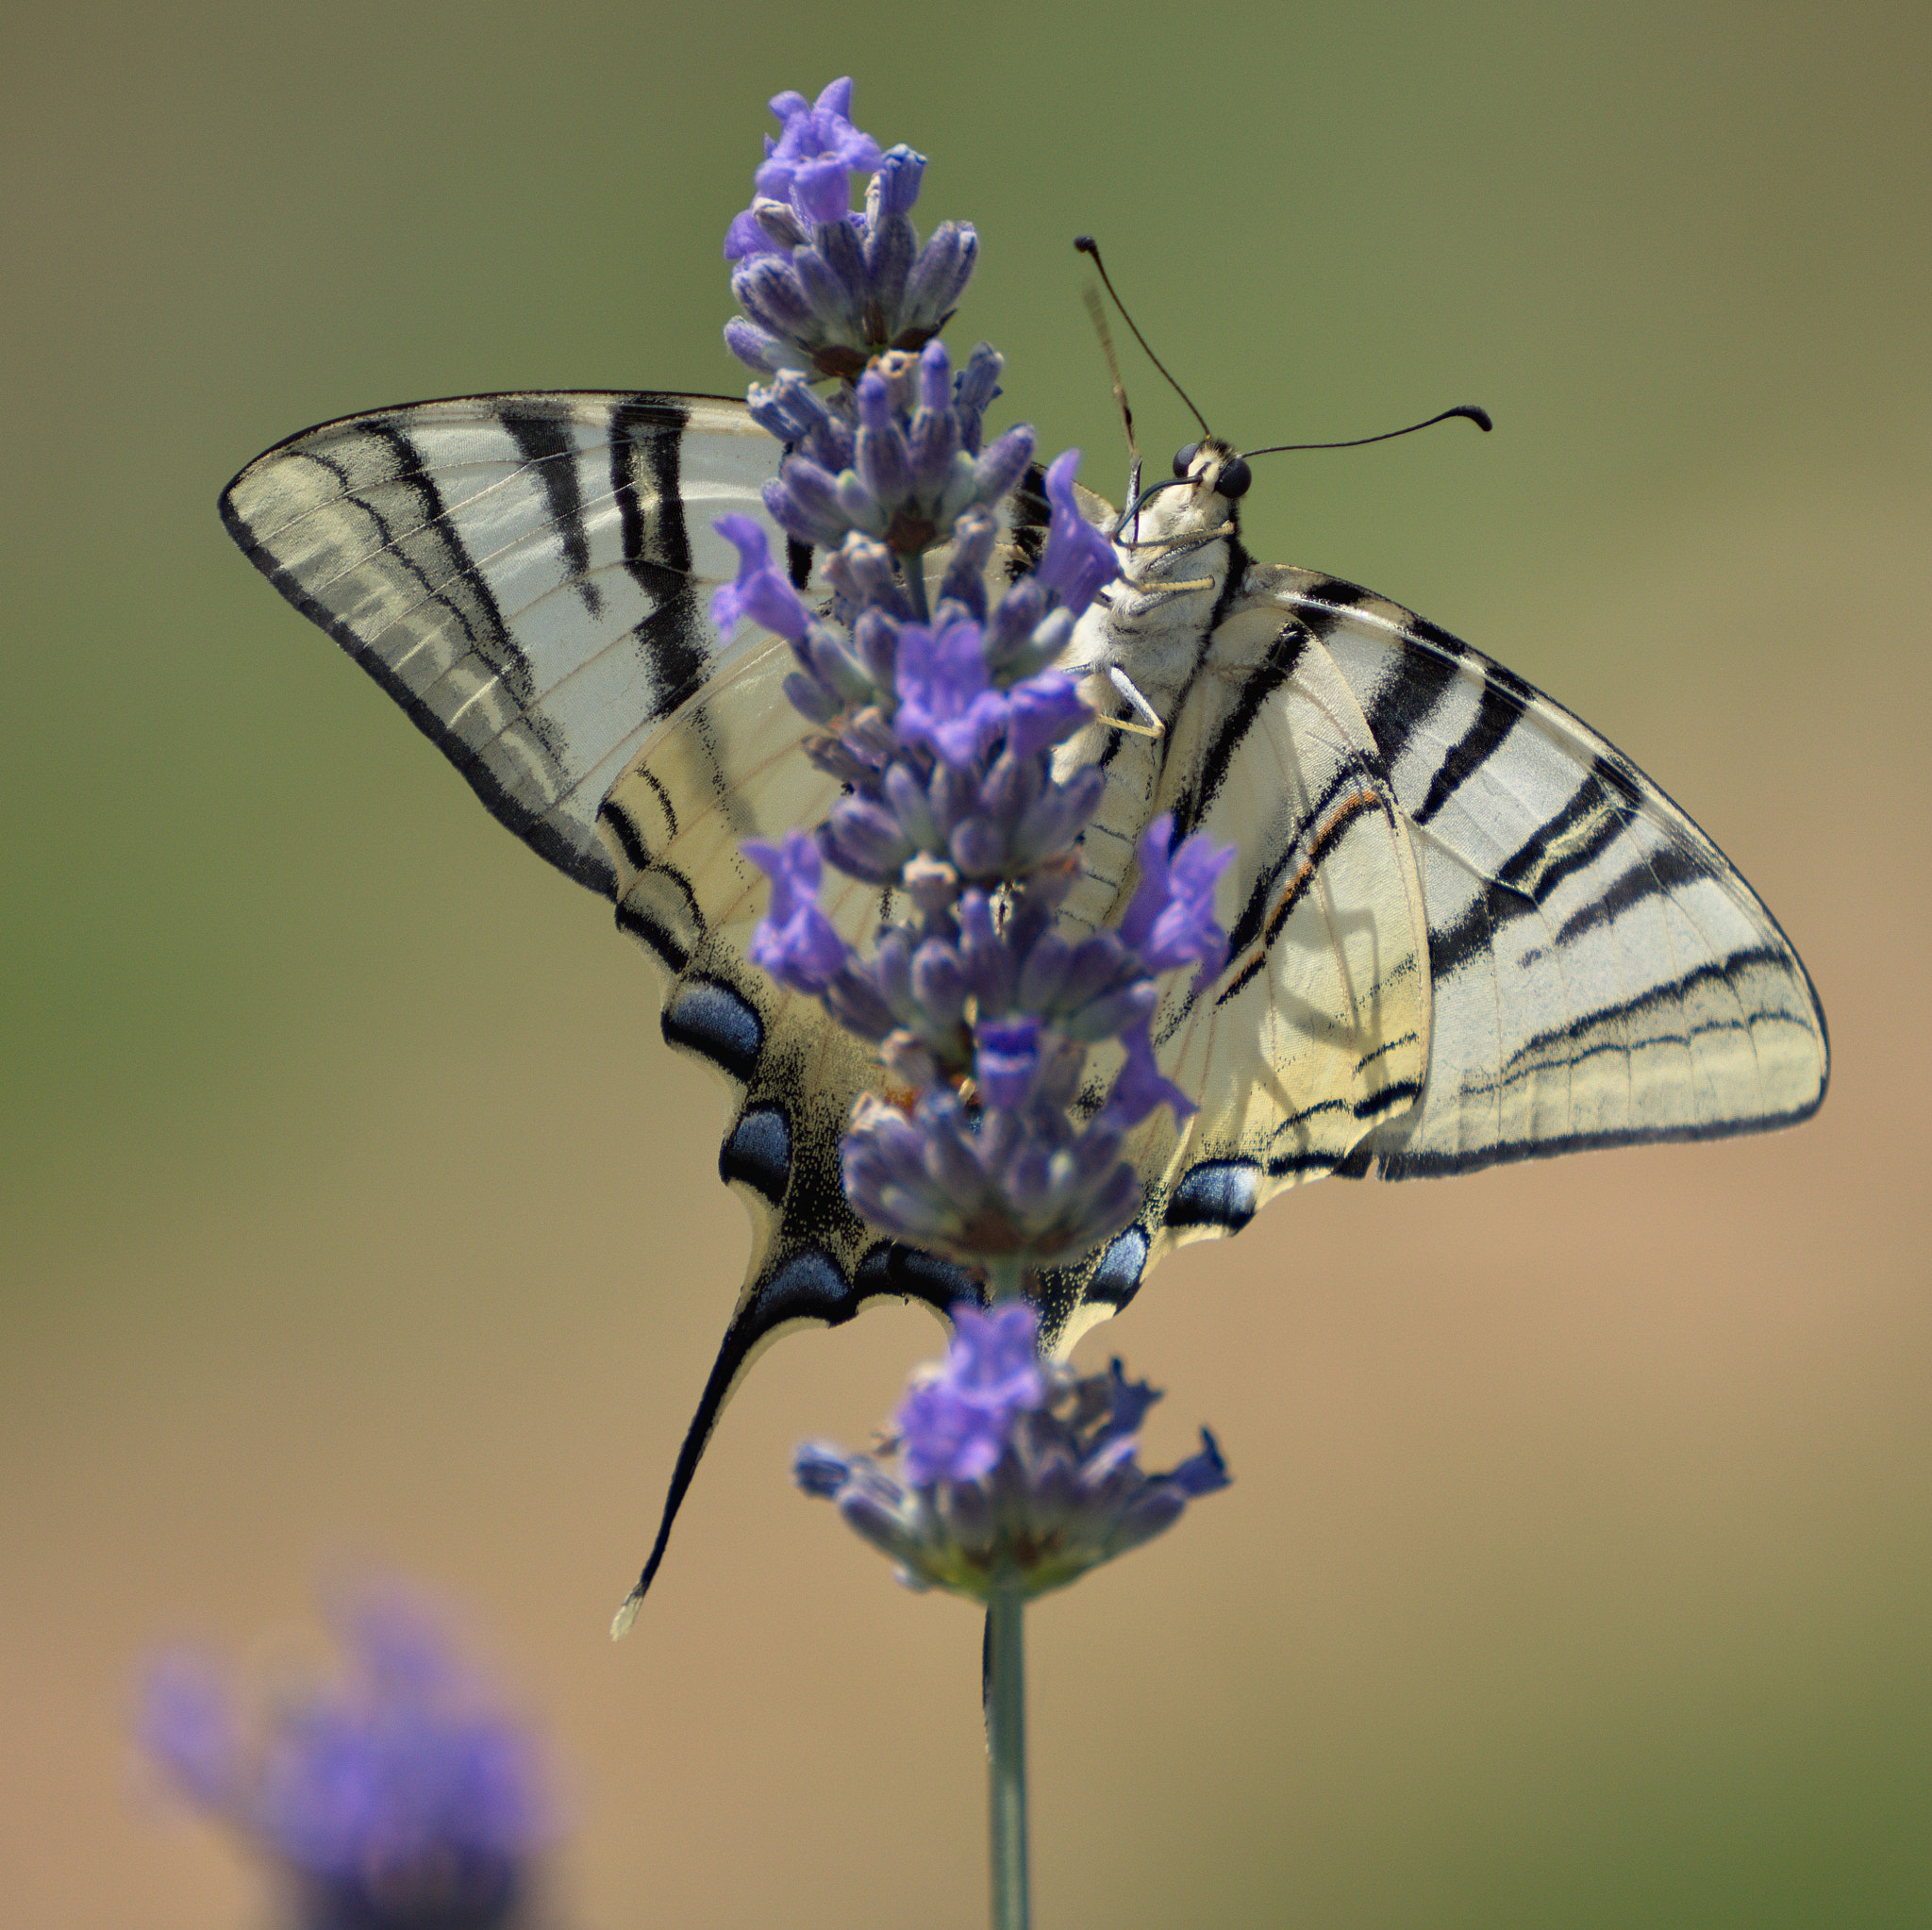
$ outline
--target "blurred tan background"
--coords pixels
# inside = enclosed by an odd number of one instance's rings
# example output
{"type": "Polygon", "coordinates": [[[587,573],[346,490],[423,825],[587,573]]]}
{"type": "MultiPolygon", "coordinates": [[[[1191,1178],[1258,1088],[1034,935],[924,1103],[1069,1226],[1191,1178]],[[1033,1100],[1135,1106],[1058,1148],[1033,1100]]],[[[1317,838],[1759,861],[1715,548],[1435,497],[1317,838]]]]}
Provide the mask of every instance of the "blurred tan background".
{"type": "MultiPolygon", "coordinates": [[[[1157,1465],[1211,1421],[1239,1478],[1172,1537],[1041,1608],[1033,1655],[1038,1920],[1082,1926],[1907,1926],[1932,1919],[1932,1431],[1927,1415],[1928,511],[1926,17],[1918,6],[1338,6],[848,8],[207,4],[157,9],[23,0],[7,56],[5,597],[5,1383],[0,1385],[0,1915],[47,1930],[251,1930],[260,1892],[223,1842],[130,1795],[124,1722],[140,1656],[183,1633],[238,1647],[308,1619],[315,1577],[386,1563],[458,1595],[567,1765],[576,1822],[553,1874],[572,1927],[974,1925],[984,1918],[976,1618],[958,1603],[912,1597],[784,1476],[797,1437],[864,1439],[938,1330],[909,1309],[780,1343],[727,1417],[636,1635],[606,1641],[741,1273],[742,1219],[713,1177],[717,1092],[660,1046],[646,972],[599,907],[502,834],[389,702],[243,564],[213,513],[221,484],[270,441],[354,408],[500,387],[733,388],[721,230],[746,199],[770,93],[855,73],[859,124],[932,156],[920,219],[974,219],[984,262],[952,338],[1008,353],[1008,403],[1112,494],[1124,465],[1070,237],[1093,229],[1142,325],[1223,433],[1246,443],[1366,434],[1471,399],[1499,428],[1264,465],[1248,511],[1254,551],[1364,579],[1478,643],[1583,713],[1689,807],[1762,890],[1812,968],[1833,1026],[1837,1075],[1823,1116],[1787,1137],[1600,1156],[1429,1187],[1321,1186],[1277,1204],[1236,1244],[1183,1255],[1096,1340],[1173,1390],[1150,1433],[1157,1465]]],[[[1135,362],[1130,388],[1156,464],[1192,432],[1135,362]]]]}

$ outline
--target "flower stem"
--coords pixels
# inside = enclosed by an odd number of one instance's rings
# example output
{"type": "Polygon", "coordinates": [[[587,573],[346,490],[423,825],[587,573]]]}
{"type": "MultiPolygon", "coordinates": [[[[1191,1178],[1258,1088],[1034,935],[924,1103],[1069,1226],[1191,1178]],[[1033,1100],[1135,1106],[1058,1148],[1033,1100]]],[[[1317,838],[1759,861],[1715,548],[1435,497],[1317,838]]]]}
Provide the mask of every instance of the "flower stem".
{"type": "Polygon", "coordinates": [[[1028,1930],[1029,1902],[1025,1773],[1024,1631],[1024,1598],[1017,1587],[995,1588],[989,1601],[987,1712],[990,1768],[990,1822],[992,1930],[1028,1930]]]}
{"type": "Polygon", "coordinates": [[[902,558],[903,576],[908,595],[913,607],[915,621],[923,624],[929,623],[930,615],[925,577],[925,555],[922,551],[902,558]]]}
{"type": "Polygon", "coordinates": [[[1013,1256],[990,1256],[983,1261],[989,1303],[994,1306],[1024,1298],[1025,1287],[1024,1267],[1019,1258],[1013,1256]]]}

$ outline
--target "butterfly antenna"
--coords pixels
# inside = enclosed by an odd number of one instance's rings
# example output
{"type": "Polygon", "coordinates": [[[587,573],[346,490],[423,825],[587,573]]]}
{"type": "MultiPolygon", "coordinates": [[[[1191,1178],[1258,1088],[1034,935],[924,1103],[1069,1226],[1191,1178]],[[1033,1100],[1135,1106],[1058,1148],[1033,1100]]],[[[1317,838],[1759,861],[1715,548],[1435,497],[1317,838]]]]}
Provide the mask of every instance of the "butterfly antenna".
{"type": "Polygon", "coordinates": [[[1405,436],[1453,418],[1463,418],[1473,421],[1486,434],[1492,429],[1492,421],[1488,411],[1479,407],[1464,405],[1453,408],[1418,424],[1378,435],[1347,441],[1282,445],[1242,452],[1248,458],[1268,454],[1306,450],[1334,449],[1359,446],[1405,436]]]}
{"type": "Polygon", "coordinates": [[[1156,355],[1133,321],[1113,286],[1102,260],[1096,241],[1091,235],[1076,236],[1074,244],[1077,250],[1091,258],[1108,293],[1137,341],[1157,369],[1174,389],[1199,425],[1205,438],[1212,433],[1205,419],[1178,382],[1156,355]]]}
{"type": "Polygon", "coordinates": [[[1083,293],[1109,370],[1115,400],[1121,417],[1133,468],[1138,474],[1141,460],[1136,438],[1131,408],[1126,396],[1103,304],[1097,291],[1090,285],[1083,293]]]}

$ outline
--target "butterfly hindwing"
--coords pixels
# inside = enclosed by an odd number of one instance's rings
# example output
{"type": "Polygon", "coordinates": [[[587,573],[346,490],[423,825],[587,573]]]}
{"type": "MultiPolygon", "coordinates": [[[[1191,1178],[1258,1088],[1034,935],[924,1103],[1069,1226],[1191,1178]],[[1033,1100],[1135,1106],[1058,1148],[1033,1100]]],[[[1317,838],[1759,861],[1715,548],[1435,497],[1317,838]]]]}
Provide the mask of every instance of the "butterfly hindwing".
{"type": "MultiPolygon", "coordinates": [[[[800,724],[781,688],[793,661],[783,642],[760,637],[662,725],[608,795],[600,822],[616,872],[617,923],[638,940],[665,980],[661,1025],[667,1043],[708,1064],[732,1093],[719,1172],[748,1208],[754,1236],[746,1277],[679,1456],[651,1556],[632,1599],[641,1598],[660,1562],[673,1521],[719,1415],[755,1359],[778,1335],[799,1324],[839,1324],[884,1295],[922,1299],[940,1312],[976,1289],[958,1270],[885,1240],[863,1225],[843,1196],[838,1151],[855,1095],[878,1071],[869,1048],[829,1022],[817,1002],[780,988],[747,961],[746,949],[769,899],[765,878],[740,850],[743,839],[823,820],[840,787],[799,754],[800,724]]],[[[850,940],[863,940],[891,909],[876,890],[831,873],[822,904],[850,940]]]]}
{"type": "MultiPolygon", "coordinates": [[[[1184,972],[1169,982],[1153,1029],[1160,1070],[1198,1102],[1198,1111],[1177,1125],[1163,1108],[1139,1128],[1129,1146],[1143,1177],[1142,1214],[1079,1274],[1059,1284],[1082,1297],[1068,1324],[1074,1333],[1125,1303],[1148,1267],[1173,1246],[1239,1231],[1274,1192],[1335,1170],[1380,1123],[1408,1110],[1420,1090],[1428,1053],[1430,1005],[1423,892],[1409,837],[1357,700],[1325,650],[1304,624],[1271,608],[1239,608],[1215,627],[1168,731],[1112,756],[1110,793],[1088,843],[1109,839],[1108,818],[1124,809],[1130,824],[1170,811],[1176,840],[1198,831],[1237,851],[1217,899],[1230,940],[1227,966],[1204,987],[1184,972]]],[[[1101,923],[1118,918],[1136,881],[1127,874],[1101,923]]]]}
{"type": "Polygon", "coordinates": [[[1377,1170],[1388,1178],[1445,1173],[1594,1146],[1712,1137],[1790,1124],[1809,1116],[1823,1100],[1828,1057],[1823,1012],[1802,964],[1771,914],[1710,840],[1621,753],[1524,681],[1413,614],[1357,588],[1297,569],[1254,568],[1243,585],[1248,598],[1297,618],[1321,639],[1357,692],[1410,830],[1428,908],[1433,1045],[1420,1105],[1377,1129],[1371,1144],[1377,1170]]]}
{"type": "Polygon", "coordinates": [[[700,397],[589,392],[507,394],[426,403],[354,417],[308,430],[258,458],[225,491],[221,512],[242,548],[293,605],[329,632],[389,691],[469,781],[494,815],[551,862],[597,890],[612,890],[614,877],[593,824],[603,796],[652,728],[707,679],[722,646],[707,609],[708,587],[734,574],[736,556],[709,526],[729,509],[764,521],[778,556],[786,542],[765,515],[759,487],[775,473],[779,450],[739,403],[700,397]]]}

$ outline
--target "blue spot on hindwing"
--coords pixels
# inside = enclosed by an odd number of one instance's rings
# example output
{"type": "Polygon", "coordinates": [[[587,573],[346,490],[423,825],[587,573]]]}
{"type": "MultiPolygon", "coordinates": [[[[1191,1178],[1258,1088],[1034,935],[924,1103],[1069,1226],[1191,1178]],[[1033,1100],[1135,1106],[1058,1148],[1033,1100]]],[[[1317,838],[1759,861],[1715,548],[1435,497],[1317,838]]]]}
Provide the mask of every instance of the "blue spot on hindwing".
{"type": "Polygon", "coordinates": [[[1122,1305],[1137,1289],[1147,1263],[1150,1247],[1148,1233],[1136,1223],[1127,1227],[1109,1242],[1096,1265],[1086,1288],[1086,1297],[1122,1305]]]}
{"type": "Polygon", "coordinates": [[[663,1013],[659,1025],[668,1043],[699,1055],[741,1083],[749,1083],[763,1044],[763,1024],[757,1012],[741,994],[719,981],[695,979],[682,987],[663,1013]]]}
{"type": "Polygon", "coordinates": [[[776,1106],[761,1106],[745,1110],[720,1149],[719,1162],[720,1175],[726,1183],[742,1182],[775,1206],[783,1204],[791,1171],[791,1131],[785,1113],[776,1106]]]}
{"type": "Polygon", "coordinates": [[[1192,1168],[1174,1190],[1165,1218],[1174,1226],[1212,1225],[1233,1232],[1245,1226],[1257,1209],[1259,1172],[1254,1161],[1240,1158],[1206,1161],[1192,1168]]]}
{"type": "Polygon", "coordinates": [[[761,1331],[795,1318],[834,1322],[848,1317],[853,1310],[848,1281],[830,1256],[823,1252],[809,1251],[798,1255],[783,1264],[757,1294],[758,1325],[761,1331]]]}

